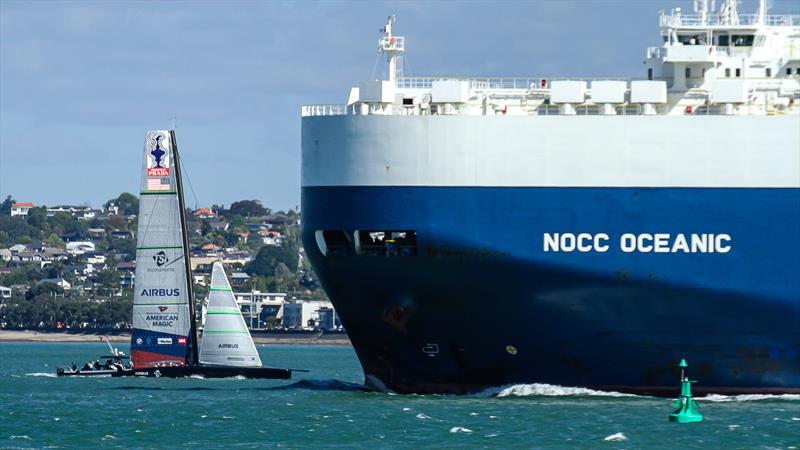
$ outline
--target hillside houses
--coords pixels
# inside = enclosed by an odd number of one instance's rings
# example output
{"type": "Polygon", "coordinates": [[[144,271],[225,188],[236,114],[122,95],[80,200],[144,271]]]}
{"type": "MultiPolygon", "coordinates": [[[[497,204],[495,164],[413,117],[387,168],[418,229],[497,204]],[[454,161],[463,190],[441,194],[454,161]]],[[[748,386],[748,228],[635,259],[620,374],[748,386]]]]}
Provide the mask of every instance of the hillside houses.
{"type": "Polygon", "coordinates": [[[29,212],[34,206],[32,202],[16,202],[11,206],[10,214],[12,217],[17,216],[28,216],[29,212]]]}

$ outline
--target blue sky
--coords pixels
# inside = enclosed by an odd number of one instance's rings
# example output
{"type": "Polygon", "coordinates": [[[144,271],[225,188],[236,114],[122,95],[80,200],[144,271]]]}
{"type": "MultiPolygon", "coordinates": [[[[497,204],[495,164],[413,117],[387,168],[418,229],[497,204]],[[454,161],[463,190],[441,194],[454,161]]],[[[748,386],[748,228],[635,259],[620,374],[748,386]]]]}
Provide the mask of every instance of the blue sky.
{"type": "MultiPolygon", "coordinates": [[[[622,1],[441,2],[275,2],[258,1],[104,2],[39,1],[29,2],[0,0],[0,195],[40,204],[87,203],[96,206],[124,191],[136,192],[145,130],[167,128],[176,116],[179,146],[200,207],[254,197],[276,210],[296,207],[300,197],[300,108],[301,104],[346,102],[349,87],[372,77],[375,66],[378,31],[389,14],[397,15],[396,34],[407,36],[407,75],[494,76],[640,76],[646,46],[658,45],[657,11],[678,6],[691,11],[691,1],[656,0],[622,1]]],[[[771,13],[800,13],[800,1],[775,0],[771,13]]],[[[756,1],[745,1],[739,12],[754,12],[756,1]]],[[[187,204],[195,205],[193,194],[187,191],[187,204]]]]}

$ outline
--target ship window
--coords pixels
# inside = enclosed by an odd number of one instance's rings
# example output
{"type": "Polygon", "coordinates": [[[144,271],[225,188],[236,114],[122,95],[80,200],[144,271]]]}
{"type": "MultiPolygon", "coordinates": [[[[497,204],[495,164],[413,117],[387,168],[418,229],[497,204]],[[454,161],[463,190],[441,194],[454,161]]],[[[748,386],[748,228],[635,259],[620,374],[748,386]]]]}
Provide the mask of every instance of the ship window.
{"type": "Polygon", "coordinates": [[[731,38],[734,46],[740,46],[738,47],[747,46],[753,46],[754,39],[754,35],[732,35],[731,38]]]}
{"type": "Polygon", "coordinates": [[[792,69],[789,67],[787,67],[786,70],[786,75],[791,75],[792,73],[792,69]]]}
{"type": "Polygon", "coordinates": [[[800,67],[796,68],[795,74],[798,75],[800,75],[800,67]]]}
{"type": "Polygon", "coordinates": [[[686,67],[685,70],[685,78],[691,78],[691,69],[690,67],[686,67]]]}
{"type": "Polygon", "coordinates": [[[725,77],[729,78],[731,76],[731,72],[730,68],[725,68],[725,77]]]}
{"type": "Polygon", "coordinates": [[[765,70],[766,74],[766,78],[767,76],[768,78],[772,76],[772,70],[771,68],[766,68],[765,70]]]}
{"type": "Polygon", "coordinates": [[[405,106],[413,106],[413,98],[403,98],[403,103],[401,103],[405,106]]]}
{"type": "Polygon", "coordinates": [[[355,232],[356,240],[356,250],[359,255],[370,256],[383,256],[387,257],[404,256],[417,256],[417,239],[416,232],[412,230],[382,231],[374,230],[361,230],[355,232]]]}
{"type": "Polygon", "coordinates": [[[325,256],[350,256],[352,253],[352,243],[350,235],[346,232],[341,230],[317,230],[315,234],[316,240],[321,253],[325,256]]]}
{"type": "Polygon", "coordinates": [[[735,76],[738,77],[736,78],[741,77],[741,70],[740,68],[736,68],[735,71],[735,76]]]}
{"type": "Polygon", "coordinates": [[[648,80],[652,80],[653,78],[653,70],[652,68],[648,68],[647,75],[648,73],[648,80]]]}
{"type": "Polygon", "coordinates": [[[720,35],[718,38],[718,45],[721,46],[729,46],[729,36],[727,35],[720,35]]]}

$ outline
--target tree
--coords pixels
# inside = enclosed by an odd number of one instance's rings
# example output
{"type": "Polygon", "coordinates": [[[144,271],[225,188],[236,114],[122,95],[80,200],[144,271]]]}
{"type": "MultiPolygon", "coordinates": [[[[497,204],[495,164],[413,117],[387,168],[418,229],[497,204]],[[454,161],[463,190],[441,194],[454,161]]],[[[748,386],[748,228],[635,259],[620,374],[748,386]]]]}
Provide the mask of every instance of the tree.
{"type": "Polygon", "coordinates": [[[65,244],[61,238],[56,234],[55,233],[51,233],[43,242],[53,247],[64,248],[65,244]]]}
{"type": "Polygon", "coordinates": [[[104,208],[108,208],[112,203],[118,207],[119,207],[119,214],[126,215],[137,215],[139,208],[139,199],[134,195],[125,191],[116,198],[111,199],[104,204],[104,208]]]}
{"type": "Polygon", "coordinates": [[[298,258],[297,253],[292,251],[290,247],[286,246],[277,247],[275,246],[264,246],[259,251],[255,259],[246,266],[246,272],[251,275],[270,276],[275,276],[277,267],[281,263],[293,272],[297,269],[298,258]]]}
{"type": "Polygon", "coordinates": [[[0,214],[6,215],[10,214],[11,208],[15,201],[9,194],[1,204],[0,202],[0,214]]]}
{"type": "Polygon", "coordinates": [[[237,214],[246,217],[260,217],[268,214],[268,210],[261,205],[260,201],[256,200],[242,200],[233,203],[229,210],[231,214],[237,214]]]}

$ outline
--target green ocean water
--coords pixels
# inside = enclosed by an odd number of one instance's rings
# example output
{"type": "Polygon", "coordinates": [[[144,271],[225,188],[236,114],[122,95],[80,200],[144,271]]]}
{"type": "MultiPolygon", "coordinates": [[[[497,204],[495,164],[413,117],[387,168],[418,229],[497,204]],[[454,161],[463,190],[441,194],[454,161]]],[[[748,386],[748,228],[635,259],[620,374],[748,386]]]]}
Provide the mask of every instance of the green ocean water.
{"type": "Polygon", "coordinates": [[[83,378],[55,378],[56,366],[97,358],[107,350],[104,343],[9,343],[0,344],[0,447],[7,448],[419,448],[741,448],[800,449],[800,396],[754,396],[718,397],[698,402],[707,420],[698,424],[677,425],[666,421],[672,402],[667,399],[613,395],[554,386],[522,385],[471,396],[397,395],[365,391],[359,388],[364,379],[352,348],[333,346],[258,346],[263,360],[269,365],[311,369],[310,373],[296,375],[294,380],[83,378]]]}

